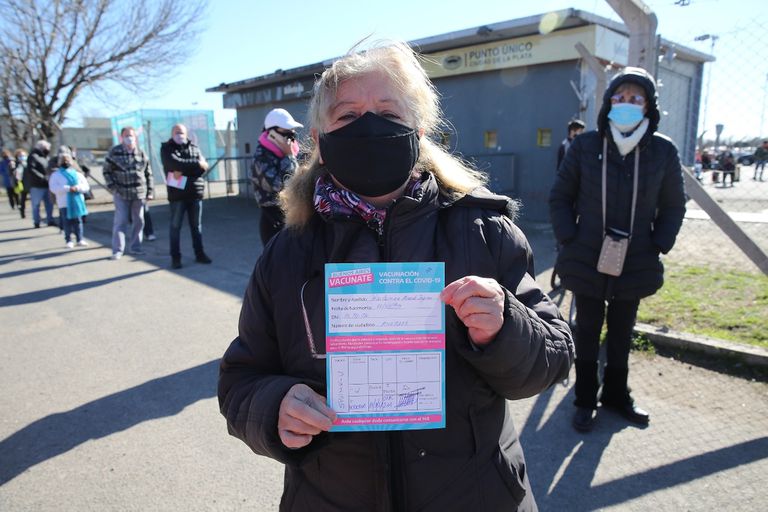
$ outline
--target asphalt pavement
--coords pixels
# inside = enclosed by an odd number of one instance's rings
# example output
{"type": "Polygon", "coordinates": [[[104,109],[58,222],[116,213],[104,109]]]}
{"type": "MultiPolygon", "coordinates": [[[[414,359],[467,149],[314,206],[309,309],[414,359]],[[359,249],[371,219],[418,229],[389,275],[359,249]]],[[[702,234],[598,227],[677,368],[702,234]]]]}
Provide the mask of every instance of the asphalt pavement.
{"type": "MultiPolygon", "coordinates": [[[[168,204],[160,200],[151,208],[159,240],[145,243],[146,255],[109,261],[112,217],[111,204],[93,205],[84,230],[90,247],[67,249],[56,227],[35,228],[3,202],[0,212],[0,511],[276,511],[282,490],[282,466],[255,454],[228,433],[216,401],[217,361],[235,335],[242,293],[261,249],[258,233],[259,210],[251,199],[218,197],[204,201],[204,244],[213,264],[195,264],[186,225],[182,232],[183,269],[171,271],[168,250],[168,204]]],[[[571,428],[572,387],[558,384],[536,397],[509,403],[522,441],[536,498],[542,511],[693,511],[716,510],[763,511],[768,503],[768,382],[723,374],[673,358],[633,352],[629,379],[638,403],[652,413],[648,428],[633,428],[612,412],[600,410],[595,431],[580,435],[571,428]]],[[[531,228],[527,232],[536,256],[537,271],[546,290],[554,253],[551,232],[531,228]]]]}

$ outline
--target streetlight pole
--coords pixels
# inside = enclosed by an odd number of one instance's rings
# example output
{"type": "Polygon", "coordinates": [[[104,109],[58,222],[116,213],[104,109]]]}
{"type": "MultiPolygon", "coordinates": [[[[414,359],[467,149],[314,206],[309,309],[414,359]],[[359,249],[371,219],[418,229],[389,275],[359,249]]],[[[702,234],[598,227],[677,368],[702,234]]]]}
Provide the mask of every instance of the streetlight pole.
{"type": "MultiPolygon", "coordinates": [[[[707,78],[707,82],[705,95],[704,108],[702,118],[702,133],[706,132],[706,122],[708,105],[708,101],[710,89],[712,72],[713,63],[710,63],[709,72],[707,78]]],[[[709,40],[711,41],[710,54],[714,54],[714,46],[719,37],[719,36],[712,34],[704,34],[694,38],[694,41],[700,41],[709,40]]]]}
{"type": "Polygon", "coordinates": [[[765,140],[763,129],[764,127],[764,122],[766,107],[766,96],[768,93],[768,72],[766,78],[764,85],[763,96],[760,125],[760,131],[757,137],[761,140],[765,140]]]}

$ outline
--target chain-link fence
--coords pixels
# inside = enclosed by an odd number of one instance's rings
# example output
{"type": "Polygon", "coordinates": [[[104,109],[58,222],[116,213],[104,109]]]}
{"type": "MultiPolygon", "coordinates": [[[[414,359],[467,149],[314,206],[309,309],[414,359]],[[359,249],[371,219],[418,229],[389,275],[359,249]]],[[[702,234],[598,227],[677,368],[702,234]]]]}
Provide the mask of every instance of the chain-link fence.
{"type": "MultiPolygon", "coordinates": [[[[762,166],[768,166],[768,149],[763,157],[760,148],[764,140],[768,140],[766,112],[768,91],[768,31],[768,15],[756,12],[750,22],[735,26],[719,26],[719,33],[701,33],[701,28],[692,24],[684,36],[676,36],[676,42],[714,56],[716,61],[705,64],[700,105],[696,154],[694,160],[684,157],[684,163],[707,194],[763,252],[768,252],[768,170],[762,171],[762,166]]],[[[689,200],[687,214],[676,245],[667,258],[669,264],[711,266],[759,273],[759,268],[713,220],[700,202],[689,200]]],[[[676,89],[676,79],[661,75],[660,80],[662,102],[690,102],[684,88],[676,89]]],[[[691,189],[696,186],[692,181],[687,187],[691,196],[696,196],[691,189]]]]}

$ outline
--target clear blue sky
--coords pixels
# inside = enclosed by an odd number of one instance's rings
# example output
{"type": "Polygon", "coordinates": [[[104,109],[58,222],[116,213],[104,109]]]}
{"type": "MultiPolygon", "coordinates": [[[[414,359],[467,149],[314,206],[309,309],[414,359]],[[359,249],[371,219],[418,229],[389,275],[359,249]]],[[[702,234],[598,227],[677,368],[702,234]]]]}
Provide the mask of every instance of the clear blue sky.
{"type": "MultiPolygon", "coordinates": [[[[205,89],[223,82],[232,82],[317,62],[342,55],[358,41],[368,36],[408,41],[572,7],[613,19],[619,19],[605,0],[483,0],[478,2],[445,0],[388,0],[373,2],[330,0],[296,0],[282,3],[259,0],[211,0],[204,32],[198,41],[189,41],[193,57],[151,93],[138,97],[115,88],[110,89],[111,105],[96,99],[86,92],[71,110],[67,125],[78,125],[82,116],[109,116],[142,108],[191,109],[214,110],[217,125],[222,128],[236,113],[222,108],[221,94],[206,93],[205,89]]],[[[768,18],[764,0],[691,0],[687,6],[677,6],[675,0],[644,0],[658,17],[658,33],[664,38],[707,53],[712,50],[711,41],[695,42],[694,37],[703,34],[717,34],[719,38],[714,48],[718,66],[709,90],[708,125],[719,121],[727,125],[724,134],[737,134],[748,123],[754,133],[763,120],[768,132],[768,119],[761,119],[760,114],[768,73],[768,18]],[[760,26],[763,38],[743,40],[741,27],[760,26]],[[738,91],[734,97],[734,84],[717,78],[738,77],[738,91]],[[747,103],[750,111],[742,115],[733,103],[747,103]],[[726,67],[740,65],[732,74],[726,67]]]]}

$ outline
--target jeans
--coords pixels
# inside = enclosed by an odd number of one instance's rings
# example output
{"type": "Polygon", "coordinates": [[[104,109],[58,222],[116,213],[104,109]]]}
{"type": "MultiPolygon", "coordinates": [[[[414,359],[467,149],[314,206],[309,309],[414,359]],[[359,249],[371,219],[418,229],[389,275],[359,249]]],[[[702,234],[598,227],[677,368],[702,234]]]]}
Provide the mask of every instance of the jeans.
{"type": "Polygon", "coordinates": [[[14,209],[19,201],[18,196],[15,191],[14,187],[10,186],[6,187],[6,191],[9,202],[11,209],[14,209]]]}
{"type": "Polygon", "coordinates": [[[28,193],[26,189],[20,193],[19,203],[18,201],[19,209],[19,210],[21,218],[25,218],[25,210],[27,197],[28,193]]]}
{"type": "Polygon", "coordinates": [[[41,200],[44,204],[46,213],[46,222],[49,224],[53,224],[53,207],[48,188],[31,187],[30,190],[33,219],[35,226],[39,226],[41,219],[39,208],[41,200]]]}
{"type": "Polygon", "coordinates": [[[201,223],[202,213],[202,199],[191,200],[173,201],[169,203],[171,212],[170,225],[170,252],[173,259],[181,259],[180,244],[180,232],[183,221],[184,215],[186,213],[189,225],[193,247],[196,257],[204,254],[202,239],[202,227],[201,223]]]}
{"type": "Polygon", "coordinates": [[[63,226],[65,242],[71,242],[71,235],[74,234],[76,238],[76,241],[80,242],[83,238],[83,226],[82,217],[79,217],[72,219],[67,218],[67,207],[60,207],[59,209],[61,220],[63,226]]]}
{"type": "Polygon", "coordinates": [[[763,180],[763,174],[764,170],[767,160],[759,160],[755,165],[755,167],[753,179],[756,180],[763,180]]]}
{"type": "Polygon", "coordinates": [[[113,224],[112,249],[113,253],[122,253],[126,252],[126,237],[129,221],[131,222],[130,241],[128,244],[129,252],[141,252],[143,237],[142,231],[144,226],[143,208],[144,204],[144,199],[137,199],[127,200],[116,194],[113,197],[115,206],[115,210],[113,224]]]}
{"type": "MultiPolygon", "coordinates": [[[[613,368],[628,369],[628,363],[632,333],[639,305],[639,299],[631,300],[608,300],[607,315],[606,358],[606,366],[613,368]]],[[[600,336],[604,320],[606,319],[606,308],[604,300],[576,294],[577,324],[577,329],[575,341],[576,355],[577,359],[583,361],[598,361],[600,336]]]]}
{"type": "Polygon", "coordinates": [[[143,232],[144,237],[154,234],[154,230],[152,220],[149,209],[149,205],[145,202],[144,211],[144,218],[145,222],[143,232]]]}

